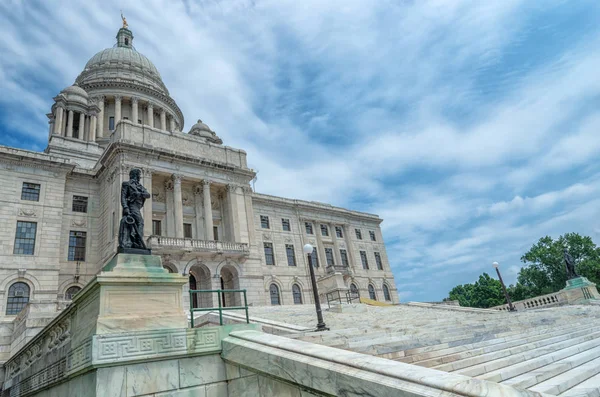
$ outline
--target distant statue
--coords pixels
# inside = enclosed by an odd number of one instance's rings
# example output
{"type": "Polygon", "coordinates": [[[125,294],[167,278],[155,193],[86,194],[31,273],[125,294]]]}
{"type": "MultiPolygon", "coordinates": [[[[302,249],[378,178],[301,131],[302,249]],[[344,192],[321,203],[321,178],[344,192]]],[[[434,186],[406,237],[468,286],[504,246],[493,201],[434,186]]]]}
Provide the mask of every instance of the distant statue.
{"type": "Polygon", "coordinates": [[[121,11],[121,16],[123,24],[123,28],[127,29],[128,27],[127,21],[122,12],[121,11]]]}
{"type": "Polygon", "coordinates": [[[150,198],[148,191],[140,184],[141,170],[135,168],[130,171],[129,175],[130,181],[123,182],[121,193],[121,204],[123,208],[122,218],[120,223],[119,236],[119,248],[124,251],[129,248],[138,249],[147,249],[143,239],[144,221],[141,212],[146,199],[150,198]]]}
{"type": "Polygon", "coordinates": [[[569,280],[575,278],[580,277],[576,274],[575,269],[575,263],[572,257],[568,252],[568,251],[565,247],[563,251],[565,263],[566,264],[567,276],[569,280]]]}

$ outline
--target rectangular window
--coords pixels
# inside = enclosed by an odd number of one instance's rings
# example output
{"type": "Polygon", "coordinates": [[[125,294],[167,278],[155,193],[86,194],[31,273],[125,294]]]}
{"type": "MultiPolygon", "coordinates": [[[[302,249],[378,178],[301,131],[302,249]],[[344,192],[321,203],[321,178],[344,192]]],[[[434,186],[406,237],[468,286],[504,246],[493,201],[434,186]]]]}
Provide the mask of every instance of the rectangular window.
{"type": "Polygon", "coordinates": [[[334,266],[335,262],[334,264],[333,250],[330,248],[325,248],[326,259],[328,267],[329,266],[334,266]]]}
{"type": "Polygon", "coordinates": [[[312,223],[308,222],[305,222],[305,224],[306,234],[311,235],[313,234],[313,227],[312,223]]]}
{"type": "Polygon", "coordinates": [[[86,232],[76,231],[71,231],[69,237],[68,260],[71,261],[85,261],[86,253],[86,232]]]}
{"type": "Polygon", "coordinates": [[[40,188],[41,184],[36,184],[24,182],[22,188],[21,200],[35,201],[39,201],[40,188]]]}
{"type": "Polygon", "coordinates": [[[313,251],[310,256],[312,266],[315,268],[318,268],[319,266],[319,261],[316,247],[314,247],[313,251]]]}
{"type": "Polygon", "coordinates": [[[35,254],[34,253],[35,241],[36,239],[37,223],[31,222],[17,221],[17,225],[16,232],[14,249],[13,254],[31,255],[35,254]]]}
{"type": "Polygon", "coordinates": [[[381,257],[379,252],[374,252],[375,259],[378,271],[379,270],[383,270],[383,267],[381,257]]]}
{"type": "Polygon", "coordinates": [[[322,235],[323,236],[329,236],[328,228],[327,225],[321,224],[320,227],[322,235]]]}
{"type": "Polygon", "coordinates": [[[192,238],[192,224],[188,223],[184,223],[183,226],[184,238],[192,238]]]}
{"type": "Polygon", "coordinates": [[[219,239],[218,227],[217,226],[213,226],[213,235],[214,241],[218,241],[219,239]]]}
{"type": "Polygon", "coordinates": [[[355,229],[356,237],[357,239],[362,240],[362,234],[360,229],[355,229]]]}
{"type": "Polygon", "coordinates": [[[335,229],[336,234],[337,238],[343,238],[343,234],[342,227],[338,226],[336,226],[335,229]]]}
{"type": "Polygon", "coordinates": [[[344,249],[340,249],[340,253],[342,264],[344,267],[348,267],[349,265],[347,253],[348,252],[344,249]]]}
{"type": "Polygon", "coordinates": [[[260,218],[261,224],[261,228],[268,229],[270,229],[269,218],[268,216],[261,215],[260,218]]]}
{"type": "Polygon", "coordinates": [[[109,117],[109,130],[114,130],[114,117],[109,117]]]}
{"type": "Polygon", "coordinates": [[[290,222],[290,220],[288,219],[282,218],[282,227],[283,231],[291,231],[290,222]]]}
{"type": "Polygon", "coordinates": [[[152,223],[152,234],[156,236],[161,236],[162,234],[162,225],[161,220],[153,220],[152,223]]]}
{"type": "Polygon", "coordinates": [[[296,266],[296,262],[295,255],[294,246],[290,244],[286,244],[286,252],[288,264],[290,266],[296,266]]]}
{"type": "Polygon", "coordinates": [[[88,201],[88,197],[82,196],[73,196],[72,209],[73,212],[87,213],[88,201]]]}
{"type": "Polygon", "coordinates": [[[265,261],[267,265],[275,265],[275,262],[272,243],[264,243],[264,245],[265,261]]]}
{"type": "Polygon", "coordinates": [[[363,268],[363,269],[368,270],[369,268],[366,251],[360,251],[361,260],[363,268]]]}
{"type": "Polygon", "coordinates": [[[371,241],[376,241],[376,239],[375,232],[373,231],[369,231],[369,233],[371,241]]]}

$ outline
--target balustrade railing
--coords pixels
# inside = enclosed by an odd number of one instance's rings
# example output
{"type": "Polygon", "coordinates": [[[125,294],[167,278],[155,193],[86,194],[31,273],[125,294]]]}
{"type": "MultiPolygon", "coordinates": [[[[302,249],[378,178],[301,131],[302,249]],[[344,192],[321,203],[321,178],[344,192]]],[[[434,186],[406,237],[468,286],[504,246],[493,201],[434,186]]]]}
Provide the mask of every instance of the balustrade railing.
{"type": "Polygon", "coordinates": [[[148,247],[152,249],[163,248],[183,248],[213,251],[243,253],[248,253],[249,249],[248,244],[244,243],[229,242],[225,241],[203,240],[184,238],[160,236],[150,236],[147,240],[148,247]]]}
{"type": "MultiPolygon", "coordinates": [[[[555,306],[559,304],[565,300],[561,296],[560,291],[555,293],[549,294],[528,299],[519,301],[513,302],[513,305],[517,311],[521,310],[525,310],[538,308],[542,307],[555,306]]],[[[508,304],[492,307],[491,309],[508,311],[509,309],[508,304]]]]}

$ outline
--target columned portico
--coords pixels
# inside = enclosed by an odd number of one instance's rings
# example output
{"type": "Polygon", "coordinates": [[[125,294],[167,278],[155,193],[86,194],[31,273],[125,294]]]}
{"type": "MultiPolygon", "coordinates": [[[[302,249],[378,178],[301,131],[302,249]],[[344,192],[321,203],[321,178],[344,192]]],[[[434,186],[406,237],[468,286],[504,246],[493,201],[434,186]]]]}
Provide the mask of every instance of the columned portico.
{"type": "Polygon", "coordinates": [[[62,128],[63,120],[63,116],[64,110],[62,106],[57,106],[56,109],[56,114],[54,126],[54,134],[58,135],[62,135],[61,126],[62,128]]]}
{"type": "Polygon", "coordinates": [[[175,236],[174,210],[174,185],[172,180],[168,180],[165,182],[166,202],[166,236],[175,236]]]}
{"type": "Polygon", "coordinates": [[[195,225],[197,233],[197,238],[203,240],[209,240],[206,236],[206,231],[204,225],[204,221],[203,202],[202,197],[203,193],[203,189],[202,185],[195,185],[194,188],[194,192],[195,198],[194,202],[195,206],[195,220],[196,224],[195,225]]]}
{"type": "Polygon", "coordinates": [[[164,131],[165,129],[166,131],[166,113],[164,108],[161,108],[160,111],[160,129],[164,131]]]}
{"type": "Polygon", "coordinates": [[[175,231],[175,237],[182,238],[184,237],[183,224],[183,214],[182,197],[181,182],[182,176],[177,174],[172,174],[173,186],[174,213],[175,231]]]}
{"type": "Polygon", "coordinates": [[[153,199],[152,196],[152,178],[153,172],[149,169],[143,169],[144,180],[143,184],[150,196],[145,202],[143,209],[144,213],[144,236],[148,236],[152,235],[152,221],[153,217],[152,206],[153,199]]]}
{"type": "Polygon", "coordinates": [[[173,116],[171,116],[169,121],[170,125],[170,126],[169,130],[172,132],[176,131],[175,130],[175,120],[173,116]]]}
{"type": "Polygon", "coordinates": [[[205,234],[207,240],[214,240],[213,224],[212,211],[211,197],[210,190],[211,182],[208,180],[203,180],[202,184],[203,186],[203,192],[204,212],[205,234]]]}
{"type": "Polygon", "coordinates": [[[79,115],[79,124],[78,139],[84,140],[85,138],[85,115],[82,111],[79,115]]]}
{"type": "Polygon", "coordinates": [[[67,137],[72,137],[73,135],[73,124],[74,114],[73,110],[69,110],[68,112],[67,131],[67,137]]]}
{"type": "Polygon", "coordinates": [[[97,114],[94,110],[91,114],[90,126],[88,134],[90,143],[91,142],[95,142],[95,138],[97,122],[97,114]]]}
{"type": "Polygon", "coordinates": [[[104,112],[105,98],[102,94],[98,99],[98,106],[100,110],[99,109],[97,128],[96,134],[96,138],[102,138],[104,135],[104,112]]]}

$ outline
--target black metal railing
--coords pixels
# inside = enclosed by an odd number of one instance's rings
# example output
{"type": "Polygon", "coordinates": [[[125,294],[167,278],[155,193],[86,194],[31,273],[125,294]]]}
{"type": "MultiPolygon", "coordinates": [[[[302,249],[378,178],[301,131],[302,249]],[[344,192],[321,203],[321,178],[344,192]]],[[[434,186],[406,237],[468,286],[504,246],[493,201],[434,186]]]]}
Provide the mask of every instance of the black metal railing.
{"type": "Polygon", "coordinates": [[[247,299],[246,290],[238,289],[236,290],[233,289],[229,290],[189,290],[190,296],[190,305],[191,323],[191,327],[194,328],[194,312],[211,311],[215,311],[215,310],[219,312],[219,321],[220,325],[223,325],[223,311],[228,310],[245,310],[246,318],[246,322],[249,323],[249,317],[247,299]],[[217,293],[218,307],[205,308],[201,308],[193,307],[194,299],[194,295],[203,293],[217,293]],[[239,293],[243,293],[244,306],[236,306],[226,307],[221,299],[223,294],[230,293],[239,293]]]}
{"type": "Polygon", "coordinates": [[[342,304],[344,301],[349,304],[356,300],[360,300],[360,296],[358,294],[347,291],[343,296],[340,292],[340,290],[336,290],[328,293],[326,295],[328,306],[330,309],[330,303],[336,303],[342,304]]]}

